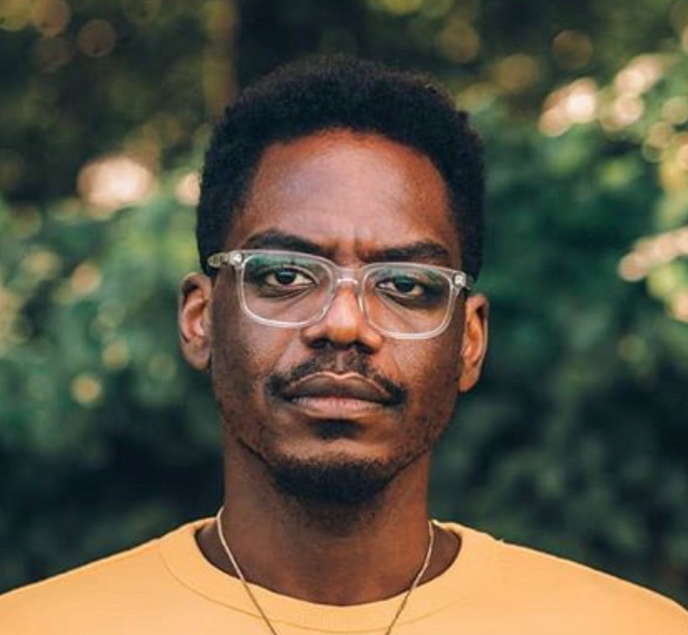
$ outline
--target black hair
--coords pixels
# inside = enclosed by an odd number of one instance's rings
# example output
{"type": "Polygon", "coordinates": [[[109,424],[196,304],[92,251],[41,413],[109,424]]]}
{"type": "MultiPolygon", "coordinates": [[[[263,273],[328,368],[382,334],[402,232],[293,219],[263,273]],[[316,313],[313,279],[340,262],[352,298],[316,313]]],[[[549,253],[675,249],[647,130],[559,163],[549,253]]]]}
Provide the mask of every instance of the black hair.
{"type": "Polygon", "coordinates": [[[233,214],[243,207],[262,154],[272,143],[292,141],[325,130],[341,129],[377,134],[415,149],[429,158],[441,174],[447,186],[453,219],[458,231],[462,255],[462,268],[475,279],[480,271],[482,248],[484,185],[482,149],[479,137],[469,126],[467,113],[456,109],[451,96],[424,76],[391,69],[373,62],[341,56],[315,58],[282,66],[244,90],[235,103],[227,109],[215,128],[206,154],[202,177],[196,234],[201,265],[206,274],[214,275],[206,261],[210,254],[223,250],[233,214]]]}

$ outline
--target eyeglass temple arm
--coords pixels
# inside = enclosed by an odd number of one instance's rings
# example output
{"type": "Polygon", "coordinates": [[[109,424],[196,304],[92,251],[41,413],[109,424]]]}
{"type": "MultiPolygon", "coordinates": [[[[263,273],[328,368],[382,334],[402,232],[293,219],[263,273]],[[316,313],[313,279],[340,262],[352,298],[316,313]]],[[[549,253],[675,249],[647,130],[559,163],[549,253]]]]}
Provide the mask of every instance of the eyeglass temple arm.
{"type": "Polygon", "coordinates": [[[209,256],[207,260],[207,264],[211,267],[216,268],[221,268],[221,267],[234,264],[231,258],[231,252],[219,252],[213,254],[209,256]]]}

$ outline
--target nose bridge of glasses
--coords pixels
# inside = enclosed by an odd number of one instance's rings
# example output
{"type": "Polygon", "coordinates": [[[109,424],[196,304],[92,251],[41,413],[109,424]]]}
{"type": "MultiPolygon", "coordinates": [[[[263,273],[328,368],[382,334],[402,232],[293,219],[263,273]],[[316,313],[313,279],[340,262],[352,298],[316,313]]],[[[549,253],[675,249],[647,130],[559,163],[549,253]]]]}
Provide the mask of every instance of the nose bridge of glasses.
{"type": "Polygon", "coordinates": [[[332,306],[338,299],[340,287],[346,289],[346,285],[350,285],[351,291],[358,307],[359,311],[365,316],[365,310],[361,290],[360,278],[361,274],[359,269],[336,266],[336,264],[331,270],[333,277],[333,283],[331,287],[331,295],[325,312],[329,312],[332,306]]]}
{"type": "Polygon", "coordinates": [[[334,284],[334,292],[336,293],[340,286],[346,283],[351,283],[353,286],[356,293],[360,285],[359,284],[359,271],[352,268],[336,267],[336,270],[334,284]]]}

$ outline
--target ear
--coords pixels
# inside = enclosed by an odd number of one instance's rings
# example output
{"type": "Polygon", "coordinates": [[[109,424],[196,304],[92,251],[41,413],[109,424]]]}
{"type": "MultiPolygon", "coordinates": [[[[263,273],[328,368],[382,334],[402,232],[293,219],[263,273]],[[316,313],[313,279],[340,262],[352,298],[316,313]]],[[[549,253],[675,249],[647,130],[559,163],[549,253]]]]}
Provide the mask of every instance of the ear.
{"type": "Polygon", "coordinates": [[[481,294],[469,295],[465,302],[465,313],[463,339],[460,363],[458,387],[458,392],[466,392],[472,389],[479,379],[487,348],[488,338],[488,316],[489,304],[487,298],[481,294]]]}
{"type": "Polygon", "coordinates": [[[213,289],[211,280],[206,276],[200,273],[191,273],[186,276],[181,283],[178,312],[178,321],[181,351],[187,362],[193,367],[199,370],[205,370],[209,368],[211,359],[210,316],[210,309],[213,289]]]}

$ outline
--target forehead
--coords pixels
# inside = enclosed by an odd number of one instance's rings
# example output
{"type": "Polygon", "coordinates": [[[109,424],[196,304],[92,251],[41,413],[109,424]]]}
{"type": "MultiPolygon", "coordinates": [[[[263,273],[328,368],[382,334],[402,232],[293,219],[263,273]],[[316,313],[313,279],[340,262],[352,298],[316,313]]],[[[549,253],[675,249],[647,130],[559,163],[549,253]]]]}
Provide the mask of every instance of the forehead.
{"type": "Polygon", "coordinates": [[[244,208],[233,221],[226,243],[230,249],[250,245],[252,237],[269,232],[296,235],[319,245],[321,251],[338,260],[365,260],[368,253],[387,248],[422,241],[438,242],[448,253],[448,265],[459,266],[460,260],[457,230],[451,216],[446,185],[442,177],[429,158],[413,149],[378,135],[339,130],[320,133],[268,147],[258,165],[244,208]]]}

